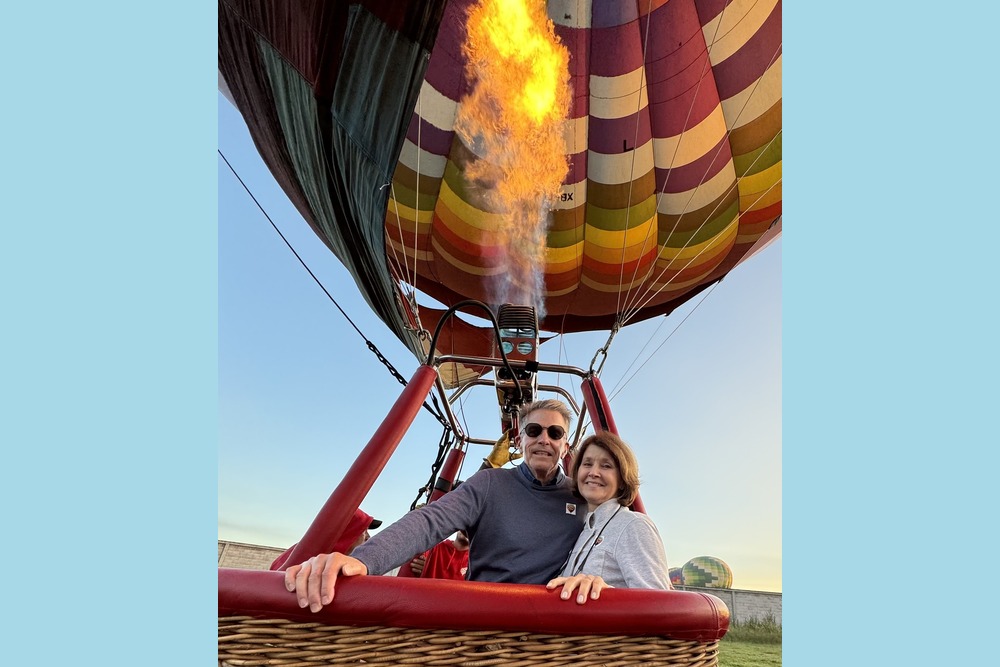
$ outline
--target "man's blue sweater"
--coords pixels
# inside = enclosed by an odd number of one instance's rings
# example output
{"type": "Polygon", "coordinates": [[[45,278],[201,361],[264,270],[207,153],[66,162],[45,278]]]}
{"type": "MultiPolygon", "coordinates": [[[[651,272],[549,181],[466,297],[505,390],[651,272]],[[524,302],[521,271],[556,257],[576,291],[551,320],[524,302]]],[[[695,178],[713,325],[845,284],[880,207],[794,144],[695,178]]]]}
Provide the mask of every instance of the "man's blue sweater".
{"type": "Polygon", "coordinates": [[[586,504],[571,495],[568,478],[558,471],[555,483],[544,486],[517,468],[480,470],[458,488],[418,510],[410,512],[354,550],[351,555],[364,563],[370,574],[382,574],[409,561],[413,556],[428,549],[459,529],[465,529],[471,541],[468,579],[478,581],[544,584],[557,575],[581,531],[586,504]]]}

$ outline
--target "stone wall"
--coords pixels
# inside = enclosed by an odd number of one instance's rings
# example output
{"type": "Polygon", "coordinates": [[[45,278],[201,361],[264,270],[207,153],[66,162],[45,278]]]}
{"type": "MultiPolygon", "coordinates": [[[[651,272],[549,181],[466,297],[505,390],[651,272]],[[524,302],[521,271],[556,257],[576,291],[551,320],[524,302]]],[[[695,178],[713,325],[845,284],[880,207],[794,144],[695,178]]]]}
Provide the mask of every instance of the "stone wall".
{"type": "Polygon", "coordinates": [[[780,593],[733,589],[701,588],[682,586],[674,586],[679,590],[694,591],[707,593],[719,598],[726,604],[730,611],[732,621],[742,622],[754,619],[760,620],[773,619],[780,627],[782,620],[781,616],[782,608],[782,594],[780,593]]]}
{"type": "Polygon", "coordinates": [[[218,566],[222,567],[242,569],[268,570],[271,562],[279,555],[284,552],[285,549],[218,540],[218,566]]]}
{"type": "MultiPolygon", "coordinates": [[[[678,586],[677,590],[684,590],[708,593],[721,599],[728,607],[733,621],[739,622],[755,619],[764,619],[771,618],[781,626],[782,593],[726,589],[701,588],[678,586]]],[[[267,570],[274,559],[285,550],[280,548],[261,546],[219,540],[218,545],[218,566],[231,568],[267,570]]]]}

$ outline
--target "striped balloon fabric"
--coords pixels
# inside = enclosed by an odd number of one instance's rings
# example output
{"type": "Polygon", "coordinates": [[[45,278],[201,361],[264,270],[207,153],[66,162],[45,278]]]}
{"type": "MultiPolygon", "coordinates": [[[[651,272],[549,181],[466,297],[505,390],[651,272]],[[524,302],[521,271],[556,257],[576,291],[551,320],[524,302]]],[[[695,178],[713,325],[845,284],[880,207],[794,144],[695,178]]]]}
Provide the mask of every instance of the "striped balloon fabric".
{"type": "MultiPolygon", "coordinates": [[[[546,6],[555,34],[568,52],[569,110],[561,131],[569,168],[553,204],[543,239],[545,319],[541,328],[560,332],[601,329],[666,313],[718,279],[781,231],[781,2],[773,0],[637,0],[550,1],[546,6]]],[[[393,178],[385,219],[387,255],[395,273],[446,304],[466,297],[490,301],[486,277],[506,270],[497,250],[499,228],[510,222],[479,195],[466,176],[469,166],[485,158],[454,129],[461,104],[473,84],[466,72],[466,22],[473,0],[454,0],[447,5],[393,178]]]]}

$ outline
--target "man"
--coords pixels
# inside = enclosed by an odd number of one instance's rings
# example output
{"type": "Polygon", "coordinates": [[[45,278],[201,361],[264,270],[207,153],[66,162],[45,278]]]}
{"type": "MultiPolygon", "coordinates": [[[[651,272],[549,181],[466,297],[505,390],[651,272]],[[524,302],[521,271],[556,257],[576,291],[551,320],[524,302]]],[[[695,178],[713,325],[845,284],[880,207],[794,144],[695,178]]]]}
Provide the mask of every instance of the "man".
{"type": "Polygon", "coordinates": [[[470,541],[464,531],[459,531],[453,540],[444,540],[412,561],[409,565],[415,577],[460,580],[465,580],[468,568],[470,541]]]}
{"type": "Polygon", "coordinates": [[[382,574],[409,561],[414,552],[425,551],[459,529],[465,531],[470,540],[468,579],[476,581],[546,584],[560,569],[581,530],[584,510],[570,491],[569,482],[558,466],[567,452],[571,412],[560,400],[548,399],[529,404],[520,410],[522,463],[514,468],[493,468],[477,472],[457,488],[419,510],[411,512],[356,549],[350,557],[342,553],[320,554],[285,571],[286,590],[295,591],[300,607],[316,612],[333,600],[338,575],[382,574]]]}

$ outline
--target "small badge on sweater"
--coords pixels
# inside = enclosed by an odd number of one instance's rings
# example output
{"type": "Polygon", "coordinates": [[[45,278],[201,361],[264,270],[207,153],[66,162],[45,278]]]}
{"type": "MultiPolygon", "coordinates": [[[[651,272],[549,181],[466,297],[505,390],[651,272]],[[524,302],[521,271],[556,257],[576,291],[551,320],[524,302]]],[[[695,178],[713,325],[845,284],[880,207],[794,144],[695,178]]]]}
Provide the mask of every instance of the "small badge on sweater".
{"type": "Polygon", "coordinates": [[[576,512],[577,508],[576,504],[568,503],[566,505],[566,514],[571,515],[576,515],[576,512]]]}

